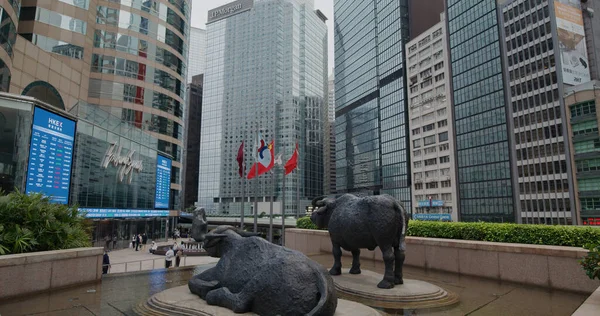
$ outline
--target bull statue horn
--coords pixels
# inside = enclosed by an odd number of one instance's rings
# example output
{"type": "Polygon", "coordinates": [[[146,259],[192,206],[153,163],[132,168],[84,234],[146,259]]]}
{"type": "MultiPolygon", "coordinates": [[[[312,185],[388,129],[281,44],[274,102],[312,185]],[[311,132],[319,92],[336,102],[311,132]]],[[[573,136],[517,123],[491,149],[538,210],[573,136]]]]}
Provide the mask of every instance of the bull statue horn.
{"type": "Polygon", "coordinates": [[[316,203],[321,200],[325,199],[327,196],[325,195],[321,195],[323,196],[319,196],[313,199],[311,203],[312,206],[315,207],[317,206],[316,203]]]}

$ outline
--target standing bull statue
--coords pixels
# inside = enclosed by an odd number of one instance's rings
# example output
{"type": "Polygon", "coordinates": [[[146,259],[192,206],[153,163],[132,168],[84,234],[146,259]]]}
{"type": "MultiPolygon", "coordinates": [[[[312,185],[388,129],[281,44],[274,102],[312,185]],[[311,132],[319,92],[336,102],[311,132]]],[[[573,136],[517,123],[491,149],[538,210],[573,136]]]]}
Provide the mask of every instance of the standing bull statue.
{"type": "Polygon", "coordinates": [[[210,305],[216,305],[231,309],[236,313],[253,312],[260,315],[318,315],[327,316],[334,315],[337,305],[337,297],[332,279],[324,268],[301,253],[268,242],[252,233],[248,233],[229,226],[219,226],[205,236],[205,248],[211,256],[221,258],[216,266],[192,278],[188,284],[190,291],[204,299],[210,305]]]}
{"type": "Polygon", "coordinates": [[[331,275],[341,275],[341,259],[342,253],[341,248],[351,252],[353,257],[352,266],[349,273],[354,274],[360,274],[360,249],[366,248],[373,251],[378,245],[382,252],[385,268],[384,278],[377,287],[386,289],[393,288],[395,284],[403,284],[403,278],[402,269],[405,258],[405,235],[408,224],[408,217],[404,208],[395,199],[388,195],[369,196],[360,198],[350,194],[345,194],[339,198],[329,197],[320,197],[313,200],[313,206],[319,208],[311,214],[311,221],[320,228],[328,228],[332,245],[332,250],[334,258],[334,265],[329,271],[331,275]]]}
{"type": "Polygon", "coordinates": [[[202,242],[205,238],[205,236],[208,230],[208,226],[206,214],[205,209],[200,207],[193,210],[193,216],[191,233],[191,237],[197,242],[202,242]]]}

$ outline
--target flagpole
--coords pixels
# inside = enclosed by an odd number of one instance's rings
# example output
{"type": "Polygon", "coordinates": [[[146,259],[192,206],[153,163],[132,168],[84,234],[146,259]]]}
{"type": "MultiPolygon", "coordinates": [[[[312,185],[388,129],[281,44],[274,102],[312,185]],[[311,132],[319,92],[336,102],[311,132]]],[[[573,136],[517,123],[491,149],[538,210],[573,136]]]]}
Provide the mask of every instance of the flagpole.
{"type": "MultiPolygon", "coordinates": [[[[254,233],[257,233],[258,231],[257,218],[258,220],[258,204],[257,199],[258,199],[257,195],[260,190],[258,190],[258,155],[255,164],[255,176],[256,180],[255,191],[254,212],[254,233]]],[[[258,124],[257,122],[256,133],[256,137],[258,143],[258,137],[259,131],[258,124]]],[[[255,153],[255,154],[259,155],[256,153],[255,153]]]]}
{"type": "Polygon", "coordinates": [[[286,176],[286,172],[285,168],[283,174],[282,193],[282,201],[281,214],[282,218],[281,237],[281,246],[285,246],[285,199],[286,191],[285,182],[286,176]]]}
{"type": "Polygon", "coordinates": [[[297,210],[297,219],[301,218],[300,217],[300,202],[299,204],[300,198],[299,200],[300,192],[300,172],[297,168],[296,170],[297,178],[296,180],[297,184],[296,198],[297,210]]]}
{"type": "MultiPolygon", "coordinates": [[[[244,231],[244,218],[245,214],[244,210],[245,198],[245,180],[246,176],[245,169],[245,162],[243,158],[242,163],[243,168],[242,175],[242,183],[241,187],[242,195],[240,221],[240,229],[244,231]]],[[[242,141],[242,155],[244,158],[244,150],[245,152],[244,142],[242,141]]]]}
{"type": "MultiPolygon", "coordinates": [[[[274,183],[275,181],[275,169],[271,170],[271,189],[272,193],[270,197],[270,202],[269,223],[269,237],[268,239],[272,244],[273,240],[273,201],[275,193],[274,191],[275,187],[274,183]]],[[[276,157],[272,157],[273,160],[276,157]]]]}

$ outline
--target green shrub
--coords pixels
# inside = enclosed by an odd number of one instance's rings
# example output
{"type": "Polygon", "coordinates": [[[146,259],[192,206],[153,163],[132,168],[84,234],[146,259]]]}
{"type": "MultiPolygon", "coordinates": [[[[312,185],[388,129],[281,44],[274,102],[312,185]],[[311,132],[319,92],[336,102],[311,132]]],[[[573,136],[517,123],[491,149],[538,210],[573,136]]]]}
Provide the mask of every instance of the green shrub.
{"type": "Polygon", "coordinates": [[[313,223],[312,223],[309,217],[302,217],[297,220],[296,226],[297,228],[306,229],[312,229],[316,230],[319,228],[313,223]]]}
{"type": "Polygon", "coordinates": [[[591,227],[538,225],[476,222],[477,223],[463,222],[409,221],[407,236],[471,240],[497,242],[566,246],[581,247],[586,244],[600,240],[600,229],[591,227]]]}
{"type": "MultiPolygon", "coordinates": [[[[600,240],[600,229],[594,227],[538,225],[478,222],[448,222],[426,221],[410,220],[408,227],[407,235],[417,237],[443,238],[480,241],[548,245],[582,247],[587,244],[596,243],[600,240]]],[[[297,227],[307,229],[318,229],[307,216],[297,220],[297,227]]]]}
{"type": "Polygon", "coordinates": [[[27,195],[19,192],[14,192],[7,195],[0,194],[0,255],[7,254],[65,249],[91,246],[90,222],[81,215],[75,207],[51,203],[49,199],[44,197],[40,194],[27,195]]]}
{"type": "Polygon", "coordinates": [[[580,260],[580,264],[581,264],[584,270],[590,279],[600,279],[600,244],[588,244],[583,247],[588,250],[589,250],[588,255],[584,258],[580,260]]]}

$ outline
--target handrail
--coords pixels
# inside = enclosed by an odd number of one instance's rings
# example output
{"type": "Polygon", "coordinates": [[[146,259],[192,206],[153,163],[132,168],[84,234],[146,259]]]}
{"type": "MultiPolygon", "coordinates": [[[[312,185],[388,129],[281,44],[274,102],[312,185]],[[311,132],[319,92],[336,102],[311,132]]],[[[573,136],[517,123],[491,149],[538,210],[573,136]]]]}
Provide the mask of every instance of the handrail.
{"type": "MultiPolygon", "coordinates": [[[[112,273],[124,273],[138,271],[145,271],[158,269],[162,269],[162,266],[156,267],[156,260],[165,260],[165,256],[153,259],[147,259],[131,261],[114,263],[108,264],[102,264],[103,268],[108,267],[107,274],[112,273]],[[110,271],[115,266],[119,266],[124,264],[124,271],[110,271]],[[152,268],[144,268],[143,263],[152,261],[152,268]],[[138,269],[132,269],[128,270],[129,264],[140,263],[136,267],[138,269]]],[[[186,262],[187,260],[187,255],[184,254],[180,263],[180,267],[187,266],[186,262]]],[[[174,257],[172,268],[175,268],[175,262],[176,258],[174,257]]],[[[119,270],[121,269],[116,269],[119,270]]]]}

